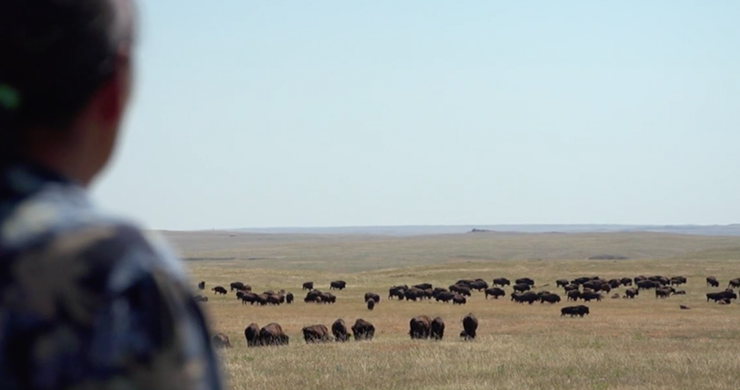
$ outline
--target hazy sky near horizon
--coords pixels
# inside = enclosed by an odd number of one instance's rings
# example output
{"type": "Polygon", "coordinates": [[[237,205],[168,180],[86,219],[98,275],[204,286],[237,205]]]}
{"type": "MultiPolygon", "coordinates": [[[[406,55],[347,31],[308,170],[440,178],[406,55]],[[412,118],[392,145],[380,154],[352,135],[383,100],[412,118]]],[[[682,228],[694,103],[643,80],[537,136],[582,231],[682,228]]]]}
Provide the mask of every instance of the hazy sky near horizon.
{"type": "Polygon", "coordinates": [[[248,1],[140,0],[142,23],[136,92],[116,158],[94,188],[94,198],[103,206],[159,229],[199,229],[244,227],[573,223],[682,224],[740,223],[740,1],[540,1],[522,2],[466,1],[248,1]]]}

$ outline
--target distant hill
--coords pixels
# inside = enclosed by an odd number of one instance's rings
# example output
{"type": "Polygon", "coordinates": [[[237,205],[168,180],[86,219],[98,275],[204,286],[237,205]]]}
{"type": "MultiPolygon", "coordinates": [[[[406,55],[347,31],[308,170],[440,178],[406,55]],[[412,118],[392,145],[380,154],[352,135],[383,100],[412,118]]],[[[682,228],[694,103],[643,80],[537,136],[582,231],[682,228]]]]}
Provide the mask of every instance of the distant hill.
{"type": "Polygon", "coordinates": [[[383,226],[333,227],[255,228],[231,229],[233,231],[252,233],[277,234],[372,235],[397,236],[410,236],[448,234],[462,234],[472,232],[479,234],[522,233],[570,233],[647,232],[696,235],[717,236],[740,236],[740,224],[724,225],[605,225],[591,224],[569,225],[543,225],[461,225],[439,226],[383,226]]]}

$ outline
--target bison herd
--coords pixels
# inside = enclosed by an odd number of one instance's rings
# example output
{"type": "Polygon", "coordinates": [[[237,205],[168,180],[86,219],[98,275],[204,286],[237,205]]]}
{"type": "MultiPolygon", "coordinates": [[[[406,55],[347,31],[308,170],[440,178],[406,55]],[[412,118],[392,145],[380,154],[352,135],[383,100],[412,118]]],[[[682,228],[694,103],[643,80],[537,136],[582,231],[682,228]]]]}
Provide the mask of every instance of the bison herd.
{"type": "MultiPolygon", "coordinates": [[[[535,292],[535,281],[530,278],[521,278],[511,281],[506,278],[495,278],[490,285],[483,279],[461,279],[446,288],[434,286],[430,283],[391,286],[388,291],[388,300],[422,301],[426,300],[463,305],[476,292],[483,292],[485,299],[499,299],[507,296],[506,287],[510,288],[511,301],[521,304],[557,304],[562,301],[560,293],[542,290],[535,292]]],[[[676,289],[687,283],[687,278],[680,276],[640,276],[632,278],[627,277],[607,279],[596,276],[585,276],[572,279],[556,279],[555,284],[567,301],[601,301],[607,297],[627,299],[635,299],[641,292],[652,291],[656,298],[664,299],[674,295],[684,295],[686,291],[676,289]],[[624,286],[623,294],[614,291],[624,286]]],[[[375,325],[359,317],[350,329],[340,317],[329,328],[321,323],[304,327],[301,332],[306,343],[329,342],[344,342],[352,338],[356,340],[372,340],[375,334],[375,325]]],[[[252,292],[252,287],[241,282],[232,282],[229,288],[243,304],[260,305],[270,305],[291,304],[294,300],[293,294],[284,290],[276,292],[270,290],[259,294],[252,292]]],[[[289,339],[279,324],[271,323],[261,328],[252,322],[243,332],[248,346],[288,345],[289,339]]],[[[408,335],[413,339],[426,339],[441,340],[444,336],[445,324],[441,317],[431,318],[425,314],[410,319],[408,335]]],[[[316,290],[313,282],[304,282],[301,289],[307,290],[304,302],[311,303],[334,304],[337,298],[333,293],[316,290]]],[[[740,287],[740,277],[729,281],[726,290],[707,293],[706,300],[725,305],[738,298],[733,289],[740,287]]],[[[468,340],[475,339],[479,320],[470,312],[462,320],[461,338],[468,340]]],[[[590,314],[590,308],[584,305],[561,307],[561,316],[580,317],[590,314]]],[[[368,292],[364,294],[364,302],[368,310],[372,310],[380,303],[381,297],[378,293],[368,292]]],[[[231,347],[227,335],[219,333],[213,336],[213,345],[217,347],[231,347]]],[[[329,290],[343,290],[348,286],[344,280],[329,282],[329,290]]],[[[717,289],[721,284],[715,276],[707,276],[706,285],[717,289]]],[[[224,286],[215,286],[211,290],[215,294],[226,295],[229,291],[224,286]]],[[[208,297],[199,295],[194,298],[200,302],[208,302],[208,297]]],[[[198,290],[205,290],[205,281],[198,283],[198,290]]],[[[680,309],[689,309],[682,304],[680,309]]]]}

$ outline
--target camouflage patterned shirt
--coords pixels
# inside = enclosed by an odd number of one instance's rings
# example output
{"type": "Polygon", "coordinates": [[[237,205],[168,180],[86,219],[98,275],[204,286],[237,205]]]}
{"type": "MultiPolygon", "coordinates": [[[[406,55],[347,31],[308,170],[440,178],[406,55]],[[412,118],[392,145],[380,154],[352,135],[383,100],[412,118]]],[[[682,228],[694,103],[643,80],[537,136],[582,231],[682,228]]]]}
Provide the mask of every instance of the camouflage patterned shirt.
{"type": "Polygon", "coordinates": [[[161,244],[156,244],[132,223],[105,216],[93,207],[84,189],[61,177],[31,164],[15,164],[0,171],[0,387],[5,390],[26,389],[144,389],[209,390],[222,388],[218,365],[209,341],[208,329],[201,311],[192,297],[187,276],[179,262],[161,244]]]}

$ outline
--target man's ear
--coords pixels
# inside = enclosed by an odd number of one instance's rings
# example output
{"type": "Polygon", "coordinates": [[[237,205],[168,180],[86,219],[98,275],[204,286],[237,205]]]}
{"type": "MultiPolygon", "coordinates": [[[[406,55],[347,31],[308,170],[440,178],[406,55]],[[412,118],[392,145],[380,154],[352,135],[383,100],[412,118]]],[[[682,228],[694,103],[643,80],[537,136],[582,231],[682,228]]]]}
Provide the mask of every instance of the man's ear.
{"type": "Polygon", "coordinates": [[[132,77],[130,63],[128,57],[120,56],[116,60],[115,70],[111,76],[102,84],[96,93],[95,99],[99,105],[99,118],[106,128],[117,127],[121,121],[125,111],[131,91],[132,85],[132,77]]]}

